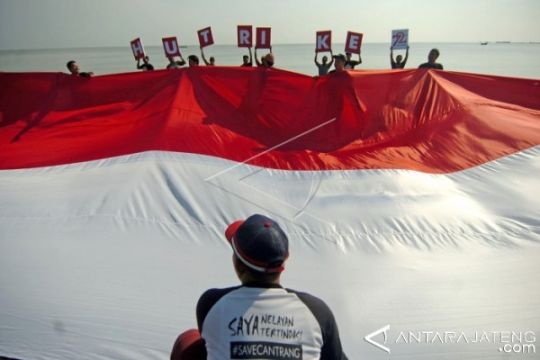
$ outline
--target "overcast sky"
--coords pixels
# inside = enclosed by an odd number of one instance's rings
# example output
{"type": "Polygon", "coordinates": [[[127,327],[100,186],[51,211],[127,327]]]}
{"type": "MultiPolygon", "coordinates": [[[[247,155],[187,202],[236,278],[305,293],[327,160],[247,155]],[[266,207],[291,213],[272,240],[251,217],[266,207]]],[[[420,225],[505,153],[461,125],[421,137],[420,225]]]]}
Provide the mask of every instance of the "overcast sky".
{"type": "Polygon", "coordinates": [[[0,0],[0,49],[67,48],[71,47],[124,46],[132,39],[140,36],[146,45],[160,45],[162,36],[177,36],[181,44],[189,45],[197,43],[196,30],[211,25],[216,44],[234,44],[236,40],[236,25],[243,24],[272,27],[272,43],[313,43],[316,30],[333,30],[333,42],[344,42],[346,31],[364,32],[364,42],[389,42],[391,29],[410,28],[410,42],[470,42],[503,40],[512,41],[540,41],[540,0],[344,0],[338,1],[320,0],[82,0],[0,0]]]}

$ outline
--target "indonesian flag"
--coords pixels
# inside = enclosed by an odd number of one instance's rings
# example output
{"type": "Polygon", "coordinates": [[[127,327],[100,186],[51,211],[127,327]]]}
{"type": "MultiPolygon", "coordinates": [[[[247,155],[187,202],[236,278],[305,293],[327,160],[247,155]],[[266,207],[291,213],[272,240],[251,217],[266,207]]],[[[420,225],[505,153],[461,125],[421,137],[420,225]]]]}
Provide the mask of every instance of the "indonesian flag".
{"type": "Polygon", "coordinates": [[[168,359],[176,335],[195,326],[195,306],[200,294],[208,288],[238,285],[231,261],[232,252],[223,234],[227,224],[258,212],[276,220],[289,236],[291,254],[281,280],[284,286],[312,293],[321,298],[332,308],[348,358],[387,359],[389,349],[392,355],[425,360],[443,352],[448,359],[505,358],[504,343],[471,341],[477,331],[540,331],[540,260],[540,90],[539,81],[427,70],[345,72],[315,78],[274,69],[206,67],[81,78],[57,73],[0,73],[0,356],[24,359],[168,359]],[[469,341],[403,341],[421,332],[465,332],[469,341]],[[378,328],[386,333],[375,338],[378,328]]]}

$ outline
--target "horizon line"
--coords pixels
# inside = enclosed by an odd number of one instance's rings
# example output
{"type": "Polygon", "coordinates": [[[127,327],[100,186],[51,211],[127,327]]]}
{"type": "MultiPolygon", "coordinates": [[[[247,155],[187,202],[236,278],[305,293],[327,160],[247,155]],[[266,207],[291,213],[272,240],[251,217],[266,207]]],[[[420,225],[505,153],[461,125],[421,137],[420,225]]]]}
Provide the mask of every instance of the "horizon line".
{"type": "MultiPolygon", "coordinates": [[[[409,43],[411,44],[473,44],[486,42],[489,44],[540,44],[540,41],[513,41],[507,40],[485,41],[480,40],[476,41],[419,41],[409,43]]],[[[10,48],[8,49],[0,48],[0,51],[23,51],[46,50],[62,50],[85,49],[121,48],[125,47],[130,49],[129,42],[125,45],[116,45],[94,46],[59,47],[43,48],[10,48]]],[[[271,46],[281,46],[285,45],[289,46],[294,45],[311,45],[315,46],[315,43],[308,42],[310,43],[276,43],[271,46]]],[[[237,43],[232,43],[228,44],[213,44],[206,47],[215,46],[233,46],[237,47],[237,43]]],[[[200,48],[200,44],[187,44],[185,45],[180,45],[181,48],[190,47],[200,48]]],[[[390,44],[390,42],[373,42],[369,41],[362,44],[390,44]]],[[[162,47],[162,44],[151,44],[143,46],[147,47],[162,47]]],[[[338,42],[337,44],[341,45],[345,43],[338,42]]]]}

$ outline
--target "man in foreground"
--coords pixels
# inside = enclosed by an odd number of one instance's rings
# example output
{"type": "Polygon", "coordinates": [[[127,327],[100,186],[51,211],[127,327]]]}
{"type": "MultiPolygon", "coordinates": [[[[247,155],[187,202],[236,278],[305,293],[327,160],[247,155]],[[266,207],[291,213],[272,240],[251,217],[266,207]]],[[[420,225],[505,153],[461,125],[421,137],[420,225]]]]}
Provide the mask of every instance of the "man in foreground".
{"type": "MultiPolygon", "coordinates": [[[[287,236],[276,222],[264,216],[255,214],[244,220],[237,221],[228,226],[225,234],[233,250],[232,263],[242,285],[228,288],[207,290],[200,298],[197,305],[197,318],[199,330],[204,340],[208,359],[307,359],[336,360],[347,359],[343,352],[336,323],[332,312],[324,302],[315,296],[282,287],[280,283],[280,276],[289,255],[287,236]]],[[[201,345],[193,338],[191,329],[191,335],[182,335],[185,339],[191,337],[190,343],[201,345]]],[[[185,359],[189,357],[175,357],[175,348],[171,359],[185,359]]],[[[205,356],[202,350],[199,359],[205,356]]],[[[183,350],[190,351],[184,345],[183,350]]]]}

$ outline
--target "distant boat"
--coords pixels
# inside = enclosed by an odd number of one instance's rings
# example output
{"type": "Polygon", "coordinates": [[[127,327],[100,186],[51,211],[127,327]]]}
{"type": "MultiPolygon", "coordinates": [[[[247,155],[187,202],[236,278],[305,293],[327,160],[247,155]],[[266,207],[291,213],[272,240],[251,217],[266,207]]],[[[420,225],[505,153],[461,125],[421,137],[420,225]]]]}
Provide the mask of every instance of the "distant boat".
{"type": "Polygon", "coordinates": [[[483,45],[487,45],[489,43],[487,42],[482,42],[479,44],[483,45]]]}
{"type": "Polygon", "coordinates": [[[496,43],[500,44],[504,43],[505,44],[512,43],[509,41],[496,41],[496,43]]]}

